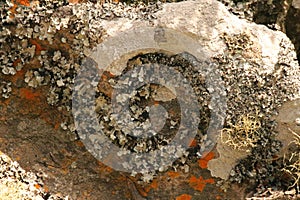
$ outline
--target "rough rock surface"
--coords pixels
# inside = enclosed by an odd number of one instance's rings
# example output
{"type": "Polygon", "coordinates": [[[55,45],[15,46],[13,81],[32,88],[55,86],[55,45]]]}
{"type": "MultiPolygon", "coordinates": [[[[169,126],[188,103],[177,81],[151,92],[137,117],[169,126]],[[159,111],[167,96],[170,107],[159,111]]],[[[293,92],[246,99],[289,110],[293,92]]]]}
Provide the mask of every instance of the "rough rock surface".
{"type": "MultiPolygon", "coordinates": [[[[69,5],[61,9],[67,15],[74,12],[79,16],[70,15],[64,18],[59,16],[59,12],[52,16],[51,29],[54,33],[46,34],[26,51],[29,61],[33,54],[38,54],[37,58],[18,73],[12,66],[4,69],[5,78],[12,76],[11,81],[13,85],[3,80],[2,97],[9,98],[1,103],[2,115],[0,119],[1,147],[28,169],[43,170],[50,178],[45,182],[51,189],[73,199],[103,199],[140,199],[144,197],[151,199],[174,199],[183,193],[187,193],[198,199],[210,198],[245,199],[243,195],[233,191],[233,195],[220,193],[206,169],[208,158],[198,158],[199,166],[195,164],[195,160],[185,160],[184,170],[180,168],[175,172],[160,173],[152,184],[141,183],[139,177],[133,178],[125,174],[104,166],[88,153],[80,141],[75,141],[74,135],[69,135],[59,128],[65,129],[63,108],[55,109],[47,104],[46,97],[49,89],[53,95],[50,104],[69,102],[74,69],[69,77],[66,62],[76,62],[84,56],[81,51],[85,47],[90,47],[89,42],[95,43],[118,34],[126,34],[126,31],[137,28],[160,26],[170,28],[187,35],[196,40],[203,46],[204,57],[216,63],[223,79],[228,99],[228,109],[226,122],[234,122],[238,116],[247,113],[257,113],[264,123],[259,145],[266,152],[256,151],[259,161],[271,159],[280,145],[272,140],[273,132],[275,126],[270,119],[277,112],[280,105],[287,100],[299,95],[299,80],[300,74],[293,46],[287,37],[279,31],[272,31],[266,27],[242,20],[228,12],[224,5],[216,1],[199,0],[168,4],[164,4],[161,11],[154,5],[149,15],[143,12],[144,7],[140,6],[132,13],[132,8],[121,5],[117,6],[110,4],[99,12],[100,17],[93,20],[96,29],[90,32],[89,36],[85,38],[86,20],[82,13],[86,9],[94,8],[92,4],[84,4],[76,6],[69,5]],[[83,35],[66,31],[57,31],[68,25],[68,18],[72,19],[77,29],[83,31],[83,35]],[[69,46],[65,44],[66,40],[71,38],[76,34],[76,39],[69,46]],[[61,56],[68,53],[77,58],[67,60],[61,56]],[[73,55],[71,50],[82,53],[79,56],[73,55]],[[43,46],[36,52],[34,46],[39,47],[39,42],[43,46]],[[45,70],[48,74],[47,78],[43,77],[45,70]],[[49,52],[40,50],[48,47],[49,52]],[[43,66],[35,65],[41,61],[43,66]],[[56,46],[56,42],[64,44],[56,46]],[[49,45],[46,40],[54,43],[49,45]]],[[[236,158],[225,163],[227,171],[220,172],[219,165],[208,164],[213,174],[226,179],[231,168],[240,158],[236,158]]],[[[273,179],[272,170],[269,174],[265,167],[260,173],[273,179]]],[[[234,177],[239,181],[244,179],[247,172],[242,171],[239,177],[234,177]]],[[[219,145],[217,149],[221,159],[225,153],[219,145]]],[[[131,56],[141,53],[148,53],[148,49],[141,52],[134,52],[131,56]]],[[[28,34],[20,28],[18,34],[28,34]]],[[[258,181],[262,181],[266,177],[258,176],[258,181]]],[[[202,144],[197,141],[195,146],[201,146],[202,144]]],[[[2,34],[7,35],[8,28],[2,34]]],[[[146,180],[154,178],[149,175],[146,180]]],[[[163,34],[159,39],[164,40],[163,34]]],[[[133,38],[137,41],[141,38],[133,38]]],[[[14,55],[18,55],[16,49],[14,55]]],[[[79,64],[73,67],[77,69],[79,64]]]]}
{"type": "Polygon", "coordinates": [[[298,61],[300,57],[300,41],[299,34],[300,36],[299,22],[300,6],[299,0],[282,0],[274,1],[264,0],[260,1],[254,0],[241,1],[237,0],[219,0],[223,3],[229,8],[229,11],[238,16],[247,19],[256,23],[265,25],[272,29],[276,30],[280,30],[285,33],[286,33],[295,46],[296,51],[298,56],[298,61]]]}
{"type": "Polygon", "coordinates": [[[249,155],[249,152],[247,152],[239,150],[234,150],[229,146],[225,144],[220,140],[218,140],[218,143],[216,149],[218,153],[219,151],[219,157],[208,162],[208,168],[211,172],[212,176],[222,178],[220,179],[226,180],[228,179],[233,168],[238,164],[239,160],[244,158],[249,155]]]}
{"type": "Polygon", "coordinates": [[[281,150],[281,154],[283,154],[287,152],[287,148],[290,143],[294,140],[294,136],[291,131],[297,132],[295,133],[300,133],[300,126],[299,122],[300,118],[300,99],[295,99],[297,100],[287,102],[280,108],[278,117],[277,115],[276,117],[276,121],[278,122],[277,132],[279,133],[277,137],[278,140],[282,141],[283,145],[283,147],[281,150]]]}
{"type": "Polygon", "coordinates": [[[4,154],[0,151],[0,189],[1,187],[0,195],[0,199],[4,200],[17,199],[32,199],[41,200],[46,199],[59,200],[68,199],[68,197],[63,198],[56,195],[52,195],[45,190],[43,180],[43,174],[35,174],[31,172],[27,172],[19,166],[19,165],[16,161],[12,161],[8,156],[4,154]]]}
{"type": "MultiPolygon", "coordinates": [[[[284,101],[299,96],[299,68],[293,46],[285,34],[279,31],[273,31],[264,26],[255,24],[239,18],[229,13],[223,4],[213,1],[206,1],[202,0],[196,2],[190,1],[164,5],[162,10],[156,14],[157,20],[152,21],[155,25],[170,28],[195,35],[209,58],[213,58],[222,55],[224,59],[229,54],[233,59],[234,65],[238,65],[242,63],[241,72],[236,74],[231,74],[233,79],[244,79],[247,81],[235,83],[241,87],[250,83],[248,89],[251,90],[262,87],[259,83],[254,82],[262,78],[262,85],[266,84],[275,88],[268,92],[269,98],[263,94],[265,88],[257,91],[252,94],[254,99],[249,100],[245,97],[245,93],[240,91],[241,95],[236,95],[236,90],[227,89],[229,103],[228,104],[230,110],[227,117],[227,121],[234,121],[234,116],[249,112],[253,112],[257,109],[264,108],[259,114],[264,115],[264,121],[278,112],[278,109],[284,101]],[[254,81],[247,77],[259,75],[254,81]],[[290,88],[288,93],[284,90],[290,88]],[[239,56],[239,51],[243,51],[239,56]],[[265,98],[270,99],[265,102],[265,98]],[[271,79],[267,78],[271,75],[271,79]],[[239,62],[242,60],[246,62],[239,62]]],[[[228,152],[219,146],[220,160],[217,159],[210,162],[209,167],[213,174],[219,177],[228,178],[231,169],[238,160],[243,158],[248,154],[242,154],[230,157],[226,156],[227,161],[223,163],[223,158],[228,152]],[[224,163],[226,170],[219,167],[224,163]]],[[[113,37],[115,35],[137,27],[146,27],[150,25],[146,22],[136,21],[132,21],[128,19],[120,19],[113,21],[103,21],[102,24],[108,35],[113,37]]],[[[226,75],[225,67],[220,65],[220,69],[226,75]]],[[[226,82],[226,86],[230,87],[232,83],[226,82]]],[[[137,52],[137,54],[146,52],[137,52]]]]}

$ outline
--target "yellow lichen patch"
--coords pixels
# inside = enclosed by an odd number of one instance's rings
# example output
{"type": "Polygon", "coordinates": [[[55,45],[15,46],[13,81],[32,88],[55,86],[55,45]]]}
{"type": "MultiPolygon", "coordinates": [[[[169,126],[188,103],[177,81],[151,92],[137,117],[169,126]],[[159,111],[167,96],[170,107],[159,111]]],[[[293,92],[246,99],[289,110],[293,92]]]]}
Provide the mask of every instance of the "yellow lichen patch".
{"type": "Polygon", "coordinates": [[[247,115],[243,115],[238,118],[238,119],[235,124],[229,124],[229,128],[224,128],[221,132],[221,141],[229,146],[233,147],[235,149],[250,151],[251,148],[255,147],[255,143],[257,142],[260,137],[261,131],[260,133],[261,124],[257,116],[247,115]]]}
{"type": "Polygon", "coordinates": [[[39,184],[34,184],[34,186],[36,189],[40,189],[42,186],[39,184]]]}
{"type": "Polygon", "coordinates": [[[214,179],[210,178],[211,179],[203,179],[203,177],[201,176],[198,178],[197,178],[194,176],[192,176],[189,180],[189,185],[196,190],[200,191],[201,192],[203,191],[207,183],[212,184],[216,183],[215,182],[214,179]]]}

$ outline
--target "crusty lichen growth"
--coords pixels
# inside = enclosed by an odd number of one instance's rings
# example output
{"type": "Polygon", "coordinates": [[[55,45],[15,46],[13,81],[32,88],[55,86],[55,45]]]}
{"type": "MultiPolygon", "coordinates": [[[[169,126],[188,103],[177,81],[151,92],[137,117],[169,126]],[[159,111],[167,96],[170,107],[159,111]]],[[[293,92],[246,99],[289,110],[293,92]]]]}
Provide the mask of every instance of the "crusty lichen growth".
{"type": "Polygon", "coordinates": [[[227,33],[224,33],[222,37],[224,40],[229,51],[241,51],[247,49],[249,49],[253,43],[251,40],[249,35],[245,33],[241,33],[232,35],[228,35],[227,33]]]}
{"type": "MultiPolygon", "coordinates": [[[[1,183],[0,181],[0,199],[3,200],[21,199],[28,199],[25,197],[27,197],[26,193],[28,193],[28,189],[27,191],[28,186],[26,184],[19,181],[17,182],[11,181],[7,181],[9,182],[1,183]]],[[[39,199],[43,199],[42,197],[38,198],[38,197],[35,198],[39,199]]]]}
{"type": "Polygon", "coordinates": [[[284,171],[291,175],[291,176],[294,181],[291,183],[290,188],[296,188],[297,191],[300,192],[300,168],[300,134],[298,134],[290,129],[289,129],[294,136],[294,140],[289,144],[291,152],[286,153],[284,157],[284,166],[283,171],[284,171]]]}
{"type": "Polygon", "coordinates": [[[223,33],[221,37],[225,43],[227,48],[228,52],[233,55],[239,54],[246,58],[250,59],[250,60],[254,58],[260,58],[261,56],[261,47],[257,42],[253,42],[255,41],[254,37],[256,37],[249,31],[245,31],[240,33],[234,34],[223,33]]]}
{"type": "Polygon", "coordinates": [[[235,123],[235,124],[228,123],[230,128],[226,128],[222,129],[221,134],[221,142],[222,142],[235,149],[246,151],[248,151],[252,150],[250,149],[256,146],[256,142],[259,140],[261,134],[260,130],[261,126],[260,120],[259,120],[257,115],[253,116],[248,114],[246,115],[241,115],[235,123]]]}
{"type": "Polygon", "coordinates": [[[23,169],[20,166],[16,161],[12,161],[9,157],[0,151],[0,200],[40,200],[46,199],[59,200],[67,200],[69,197],[60,197],[56,195],[50,195],[45,188],[42,180],[43,178],[41,174],[36,174],[32,172],[27,172],[23,169]]]}

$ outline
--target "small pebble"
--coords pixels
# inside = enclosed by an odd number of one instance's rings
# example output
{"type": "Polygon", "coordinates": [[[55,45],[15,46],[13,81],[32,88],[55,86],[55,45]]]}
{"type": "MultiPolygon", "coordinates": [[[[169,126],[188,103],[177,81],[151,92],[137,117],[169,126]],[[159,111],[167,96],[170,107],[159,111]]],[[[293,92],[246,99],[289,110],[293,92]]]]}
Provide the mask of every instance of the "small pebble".
{"type": "Polygon", "coordinates": [[[300,118],[296,118],[295,121],[296,125],[299,126],[300,126],[300,118]]]}

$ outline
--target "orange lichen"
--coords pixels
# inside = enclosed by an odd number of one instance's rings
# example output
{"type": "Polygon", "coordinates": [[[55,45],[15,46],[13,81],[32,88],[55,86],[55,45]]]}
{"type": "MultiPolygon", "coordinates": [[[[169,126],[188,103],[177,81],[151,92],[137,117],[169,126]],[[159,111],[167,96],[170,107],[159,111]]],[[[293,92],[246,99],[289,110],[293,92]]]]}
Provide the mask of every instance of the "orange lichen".
{"type": "Polygon", "coordinates": [[[46,49],[42,47],[40,43],[36,40],[32,39],[30,39],[30,42],[31,44],[36,46],[35,50],[35,54],[38,55],[39,55],[42,50],[44,50],[46,49]]]}
{"type": "Polygon", "coordinates": [[[147,193],[152,189],[157,189],[158,188],[158,184],[156,179],[154,179],[149,186],[145,188],[145,190],[147,193]]]}
{"type": "Polygon", "coordinates": [[[16,0],[16,3],[24,6],[30,6],[30,1],[28,0],[16,0]]]}
{"type": "Polygon", "coordinates": [[[70,3],[74,4],[79,3],[79,0],[69,0],[69,4],[70,3]]]}
{"type": "Polygon", "coordinates": [[[198,162],[199,166],[203,169],[206,169],[207,167],[208,162],[212,159],[214,158],[214,154],[213,152],[209,152],[205,157],[198,160],[198,162]]]}
{"type": "Polygon", "coordinates": [[[13,7],[10,8],[11,15],[10,16],[11,19],[14,18],[14,14],[16,13],[17,4],[14,4],[13,7]]]}
{"type": "Polygon", "coordinates": [[[21,157],[20,156],[16,156],[15,159],[16,161],[20,161],[21,159],[21,157]]]}
{"type": "Polygon", "coordinates": [[[172,171],[168,171],[170,172],[167,172],[167,175],[171,178],[175,178],[179,176],[181,174],[178,172],[172,171]]]}
{"type": "Polygon", "coordinates": [[[10,10],[11,13],[10,18],[14,18],[14,14],[16,13],[16,9],[18,6],[19,5],[26,6],[30,6],[30,1],[28,0],[16,0],[12,2],[13,4],[13,5],[10,9],[10,10]]]}
{"type": "Polygon", "coordinates": [[[18,80],[23,80],[24,78],[25,72],[22,68],[22,70],[18,71],[17,72],[13,77],[12,75],[11,81],[15,84],[16,84],[18,80]]]}
{"type": "Polygon", "coordinates": [[[40,96],[40,93],[39,92],[35,92],[31,89],[25,88],[21,88],[20,91],[20,97],[22,98],[26,98],[24,99],[33,101],[37,99],[36,98],[40,96]]]}
{"type": "Polygon", "coordinates": [[[192,196],[187,194],[183,194],[181,195],[177,197],[176,196],[176,200],[191,200],[192,198],[192,196]]]}
{"type": "Polygon", "coordinates": [[[78,140],[76,141],[75,142],[76,146],[80,147],[84,147],[85,146],[82,141],[78,140]]]}
{"type": "Polygon", "coordinates": [[[46,193],[49,192],[49,188],[48,187],[44,185],[43,188],[45,193],[46,191],[46,193]]]}
{"type": "MultiPolygon", "coordinates": [[[[77,158],[76,157],[72,158],[65,157],[65,158],[60,161],[59,162],[59,169],[61,173],[65,175],[69,173],[69,170],[72,164],[77,161],[77,158]]],[[[61,153],[63,156],[65,150],[66,153],[66,150],[62,149],[61,153]]]]}
{"type": "Polygon", "coordinates": [[[111,98],[112,96],[113,89],[110,83],[109,82],[110,79],[114,77],[115,76],[111,73],[107,71],[104,71],[101,76],[100,81],[98,85],[98,87],[99,91],[103,93],[109,97],[111,98]]]}
{"type": "Polygon", "coordinates": [[[54,125],[54,129],[57,130],[59,129],[61,123],[57,122],[59,123],[55,123],[54,125]]]}
{"type": "Polygon", "coordinates": [[[111,78],[114,78],[115,76],[115,75],[108,71],[104,71],[101,77],[101,80],[106,81],[107,81],[111,78]]]}
{"type": "Polygon", "coordinates": [[[203,177],[201,176],[198,178],[197,178],[194,176],[192,176],[189,180],[189,185],[196,190],[197,190],[201,192],[203,191],[207,183],[213,184],[214,183],[214,179],[210,178],[211,179],[203,179],[203,177]]]}
{"type": "Polygon", "coordinates": [[[140,195],[144,197],[147,197],[149,192],[153,189],[157,189],[158,187],[158,183],[156,179],[155,179],[149,184],[147,185],[149,186],[143,187],[141,185],[141,187],[137,185],[136,189],[137,189],[140,195]]]}
{"type": "Polygon", "coordinates": [[[100,169],[100,171],[109,173],[113,172],[113,169],[103,164],[102,162],[98,161],[97,162],[97,163],[100,169]]]}
{"type": "Polygon", "coordinates": [[[19,59],[17,59],[13,62],[13,66],[16,67],[21,61],[20,57],[19,59]]]}
{"type": "Polygon", "coordinates": [[[146,197],[148,196],[148,194],[145,190],[144,188],[140,187],[136,187],[136,188],[138,192],[141,196],[146,197]]]}
{"type": "Polygon", "coordinates": [[[160,102],[158,101],[153,101],[153,105],[156,106],[160,105],[160,102]]]}
{"type": "Polygon", "coordinates": [[[190,145],[188,146],[192,147],[196,147],[197,146],[197,142],[194,138],[190,143],[190,145]]]}
{"type": "Polygon", "coordinates": [[[36,189],[40,189],[41,187],[42,186],[38,184],[34,184],[34,186],[36,189]]]}

